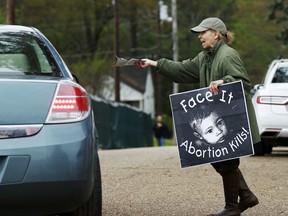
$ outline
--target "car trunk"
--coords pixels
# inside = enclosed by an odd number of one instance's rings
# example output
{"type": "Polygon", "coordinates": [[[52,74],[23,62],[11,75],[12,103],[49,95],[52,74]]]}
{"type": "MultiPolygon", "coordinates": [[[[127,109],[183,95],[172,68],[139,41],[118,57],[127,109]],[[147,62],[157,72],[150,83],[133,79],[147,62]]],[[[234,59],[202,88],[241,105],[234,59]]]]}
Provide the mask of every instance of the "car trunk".
{"type": "Polygon", "coordinates": [[[287,105],[288,99],[287,94],[288,90],[288,86],[287,83],[281,83],[273,84],[274,83],[270,84],[270,88],[269,91],[271,96],[277,96],[282,98],[284,99],[280,101],[282,101],[286,100],[286,104],[276,105],[272,105],[271,108],[272,112],[276,114],[288,114],[288,103],[287,105]]]}
{"type": "Polygon", "coordinates": [[[0,79],[0,98],[1,102],[0,109],[0,125],[20,125],[39,124],[43,124],[45,121],[51,105],[57,85],[57,81],[50,81],[46,79],[42,80],[4,79],[0,79]]]}

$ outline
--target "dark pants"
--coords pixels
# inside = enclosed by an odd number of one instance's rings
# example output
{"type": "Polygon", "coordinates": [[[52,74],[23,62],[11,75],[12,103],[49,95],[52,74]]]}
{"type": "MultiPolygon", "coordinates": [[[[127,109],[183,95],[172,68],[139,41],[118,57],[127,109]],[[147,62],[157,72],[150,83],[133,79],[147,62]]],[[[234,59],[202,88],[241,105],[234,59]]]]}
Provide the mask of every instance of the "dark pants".
{"type": "Polygon", "coordinates": [[[222,176],[224,174],[229,174],[236,173],[240,163],[240,159],[238,158],[236,159],[235,159],[219,162],[213,163],[211,164],[216,171],[222,176]]]}
{"type": "Polygon", "coordinates": [[[251,208],[259,203],[258,198],[252,193],[247,184],[239,168],[240,161],[239,157],[238,159],[234,159],[220,162],[212,163],[213,168],[222,176],[224,190],[225,202],[226,203],[224,209],[220,211],[217,215],[239,215],[248,208],[251,208]],[[240,201],[238,204],[238,197],[240,197],[240,201]]]}

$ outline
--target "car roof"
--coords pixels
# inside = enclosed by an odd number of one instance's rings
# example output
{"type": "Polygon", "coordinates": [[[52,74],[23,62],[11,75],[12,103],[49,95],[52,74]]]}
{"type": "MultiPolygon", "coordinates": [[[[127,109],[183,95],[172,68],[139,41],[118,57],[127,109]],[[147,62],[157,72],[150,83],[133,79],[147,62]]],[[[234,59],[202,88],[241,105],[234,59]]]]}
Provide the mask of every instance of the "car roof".
{"type": "Polygon", "coordinates": [[[287,63],[288,61],[288,59],[276,59],[272,61],[271,65],[275,65],[277,63],[287,63]]]}
{"type": "Polygon", "coordinates": [[[276,65],[278,65],[284,63],[284,64],[288,63],[288,59],[276,59],[274,60],[270,63],[268,67],[268,71],[266,72],[270,73],[271,69],[276,65]]]}
{"type": "Polygon", "coordinates": [[[22,31],[29,32],[35,32],[35,28],[26,26],[18,25],[12,25],[0,24],[0,31],[3,32],[24,32],[22,31]]]}

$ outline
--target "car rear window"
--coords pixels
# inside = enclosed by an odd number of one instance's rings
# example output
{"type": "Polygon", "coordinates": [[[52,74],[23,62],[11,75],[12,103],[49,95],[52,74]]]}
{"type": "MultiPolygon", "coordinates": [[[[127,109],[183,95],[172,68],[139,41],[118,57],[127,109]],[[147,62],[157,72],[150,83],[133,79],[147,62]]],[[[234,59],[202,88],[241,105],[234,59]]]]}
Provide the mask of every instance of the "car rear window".
{"type": "Polygon", "coordinates": [[[17,73],[28,75],[34,75],[57,76],[61,76],[60,70],[58,68],[51,54],[48,49],[43,42],[40,41],[37,37],[32,34],[24,33],[0,33],[0,73],[9,73],[13,74],[17,73]]]}
{"type": "Polygon", "coordinates": [[[275,73],[273,78],[272,83],[288,83],[288,67],[281,67],[277,69],[275,73]]]}

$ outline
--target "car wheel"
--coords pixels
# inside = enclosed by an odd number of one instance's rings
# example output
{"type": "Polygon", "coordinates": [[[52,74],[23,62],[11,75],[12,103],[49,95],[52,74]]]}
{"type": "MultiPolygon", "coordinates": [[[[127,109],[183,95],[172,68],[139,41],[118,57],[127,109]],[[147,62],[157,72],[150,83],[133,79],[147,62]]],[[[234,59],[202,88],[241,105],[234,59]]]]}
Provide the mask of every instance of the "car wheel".
{"type": "Polygon", "coordinates": [[[95,168],[94,170],[96,178],[95,178],[93,190],[89,200],[77,209],[75,211],[68,213],[59,214],[59,216],[101,216],[102,214],[102,192],[101,173],[99,159],[98,155],[95,161],[95,168]]]}
{"type": "Polygon", "coordinates": [[[273,149],[272,145],[270,144],[265,143],[265,153],[267,154],[271,154],[273,149]]]}
{"type": "Polygon", "coordinates": [[[254,145],[254,155],[257,156],[263,156],[265,153],[265,144],[262,140],[261,142],[259,142],[255,144],[254,145]]]}

